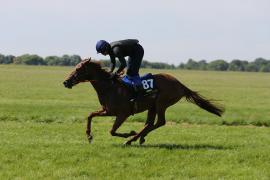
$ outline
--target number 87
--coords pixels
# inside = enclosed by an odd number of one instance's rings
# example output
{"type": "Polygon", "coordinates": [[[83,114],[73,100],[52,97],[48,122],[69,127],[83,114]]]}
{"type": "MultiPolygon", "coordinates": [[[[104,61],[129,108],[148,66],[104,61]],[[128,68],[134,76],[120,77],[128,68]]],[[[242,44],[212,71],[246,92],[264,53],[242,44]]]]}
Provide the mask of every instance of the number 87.
{"type": "Polygon", "coordinates": [[[153,87],[153,79],[149,79],[147,80],[143,80],[142,83],[144,89],[154,88],[153,87]]]}

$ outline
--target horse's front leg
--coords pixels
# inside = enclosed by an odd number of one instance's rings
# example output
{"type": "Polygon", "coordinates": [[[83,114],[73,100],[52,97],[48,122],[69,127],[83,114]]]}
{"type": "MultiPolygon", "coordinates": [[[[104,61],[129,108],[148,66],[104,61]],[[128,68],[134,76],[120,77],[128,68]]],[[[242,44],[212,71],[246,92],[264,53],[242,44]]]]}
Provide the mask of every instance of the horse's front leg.
{"type": "Polygon", "coordinates": [[[108,116],[108,113],[107,112],[104,108],[101,110],[90,113],[90,115],[88,117],[86,132],[88,140],[89,140],[89,143],[91,143],[93,139],[93,137],[91,133],[91,126],[92,118],[98,116],[108,116]]]}

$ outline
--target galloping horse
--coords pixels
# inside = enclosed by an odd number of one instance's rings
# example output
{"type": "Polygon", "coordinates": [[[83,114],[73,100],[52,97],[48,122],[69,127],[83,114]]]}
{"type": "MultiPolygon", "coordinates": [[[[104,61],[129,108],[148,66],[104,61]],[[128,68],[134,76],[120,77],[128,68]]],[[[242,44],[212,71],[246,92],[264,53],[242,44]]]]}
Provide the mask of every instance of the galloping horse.
{"type": "Polygon", "coordinates": [[[133,97],[129,87],[128,87],[119,79],[111,79],[111,74],[101,67],[100,63],[92,61],[89,59],[84,60],[77,65],[75,69],[64,82],[65,87],[70,88],[81,82],[90,82],[96,91],[101,105],[102,105],[102,109],[98,111],[90,113],[87,124],[86,132],[89,142],[92,142],[91,127],[91,122],[93,117],[98,116],[116,116],[116,119],[110,132],[112,136],[117,136],[126,138],[132,136],[125,144],[128,145],[140,138],[139,144],[144,144],[146,135],[151,131],[165,125],[165,112],[168,107],[176,103],[183,97],[185,97],[187,101],[194,103],[203,109],[220,117],[224,111],[222,107],[219,107],[196,92],[191,90],[178,81],[177,79],[168,74],[161,73],[153,75],[155,85],[158,90],[158,92],[155,97],[150,96],[136,102],[138,107],[134,109],[134,102],[129,101],[133,97]],[[138,134],[134,131],[127,133],[117,133],[116,131],[127,118],[131,115],[142,112],[148,110],[147,119],[144,127],[138,134]],[[157,120],[155,124],[156,114],[157,116],[157,120]]]}

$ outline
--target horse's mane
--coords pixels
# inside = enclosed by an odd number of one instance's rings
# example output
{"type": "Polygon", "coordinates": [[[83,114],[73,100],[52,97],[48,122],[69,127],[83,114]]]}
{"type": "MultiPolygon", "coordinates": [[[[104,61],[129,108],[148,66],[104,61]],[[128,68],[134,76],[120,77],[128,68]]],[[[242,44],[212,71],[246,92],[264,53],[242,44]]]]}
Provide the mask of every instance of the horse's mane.
{"type": "Polygon", "coordinates": [[[89,66],[89,68],[94,69],[98,76],[99,77],[102,79],[107,79],[109,78],[111,74],[106,69],[102,68],[102,67],[100,62],[95,60],[91,60],[91,58],[87,58],[89,59],[85,59],[80,62],[76,67],[77,68],[81,67],[82,66],[86,65],[86,67],[89,66]]]}

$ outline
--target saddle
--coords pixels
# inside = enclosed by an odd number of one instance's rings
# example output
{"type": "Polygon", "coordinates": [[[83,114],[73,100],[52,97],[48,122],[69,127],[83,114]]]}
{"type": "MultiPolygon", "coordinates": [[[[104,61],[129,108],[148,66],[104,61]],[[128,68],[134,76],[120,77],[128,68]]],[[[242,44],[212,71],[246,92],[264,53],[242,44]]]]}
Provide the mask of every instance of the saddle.
{"type": "Polygon", "coordinates": [[[135,85],[133,81],[126,76],[125,75],[122,79],[122,82],[131,89],[132,89],[133,93],[138,93],[139,90],[140,92],[140,94],[144,97],[155,94],[157,91],[156,85],[155,84],[153,75],[150,73],[148,73],[140,77],[140,82],[134,82],[137,84],[141,84],[139,89],[138,91],[138,85],[135,85]]]}
{"type": "Polygon", "coordinates": [[[148,73],[140,77],[140,82],[135,82],[141,84],[139,87],[139,92],[138,90],[138,86],[135,86],[134,81],[133,81],[126,76],[122,77],[120,80],[120,82],[124,84],[125,86],[129,88],[133,95],[133,96],[130,100],[131,103],[132,101],[132,107],[133,111],[132,114],[133,116],[138,109],[138,102],[140,102],[146,97],[155,99],[157,96],[158,90],[155,83],[153,75],[150,73],[148,73]]]}

